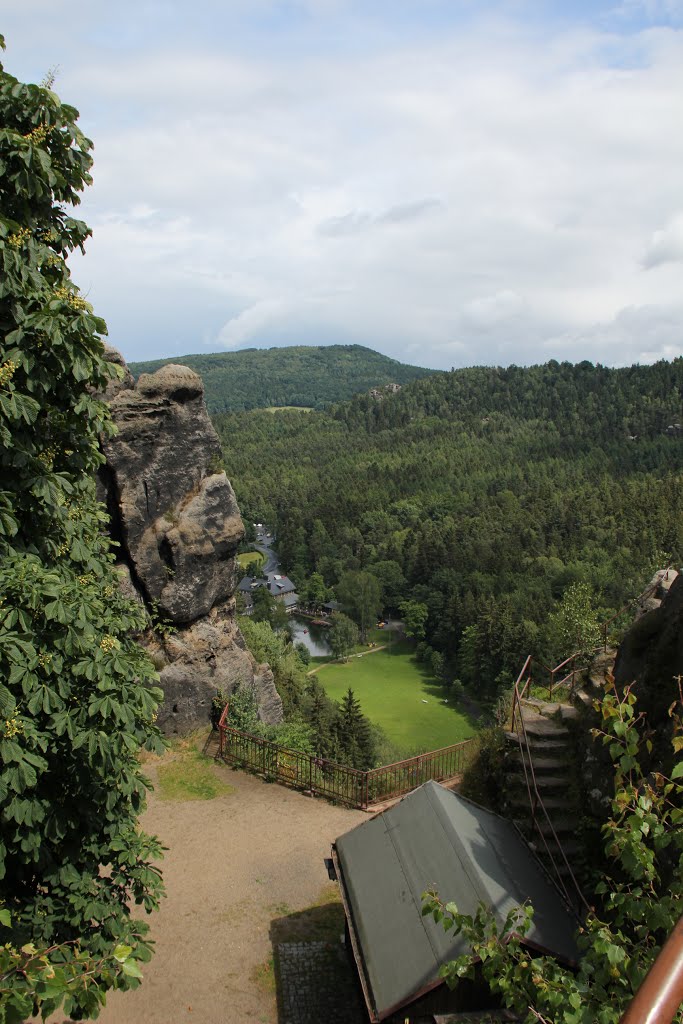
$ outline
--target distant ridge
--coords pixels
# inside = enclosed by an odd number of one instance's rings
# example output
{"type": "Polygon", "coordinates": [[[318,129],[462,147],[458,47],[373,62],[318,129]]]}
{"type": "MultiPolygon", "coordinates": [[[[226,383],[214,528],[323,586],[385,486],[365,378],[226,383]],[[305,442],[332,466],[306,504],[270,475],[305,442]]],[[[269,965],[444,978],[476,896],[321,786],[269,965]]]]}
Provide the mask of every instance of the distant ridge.
{"type": "Polygon", "coordinates": [[[432,375],[437,371],[405,364],[360,345],[333,345],[329,346],[298,346],[240,350],[236,352],[186,355],[151,361],[128,363],[136,379],[142,373],[152,373],[168,363],[178,363],[188,366],[200,374],[204,382],[206,403],[210,413],[214,413],[284,406],[299,406],[320,409],[331,403],[350,399],[353,395],[392,383],[403,384],[432,375]]]}

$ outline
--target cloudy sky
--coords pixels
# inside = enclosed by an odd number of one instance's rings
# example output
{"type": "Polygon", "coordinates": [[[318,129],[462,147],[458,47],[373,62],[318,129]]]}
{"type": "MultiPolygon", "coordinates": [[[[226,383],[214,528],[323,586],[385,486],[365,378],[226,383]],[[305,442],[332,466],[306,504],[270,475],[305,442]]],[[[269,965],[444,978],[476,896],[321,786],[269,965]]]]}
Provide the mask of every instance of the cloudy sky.
{"type": "Polygon", "coordinates": [[[57,64],[56,91],[81,111],[81,127],[95,142],[94,184],[80,210],[94,231],[85,258],[72,258],[74,278],[109,325],[110,339],[129,360],[287,344],[360,343],[410,363],[433,367],[542,362],[551,358],[621,365],[683,355],[683,0],[246,0],[69,0],[68,9],[49,0],[0,0],[0,29],[6,37],[5,68],[24,81],[39,81],[57,64]]]}

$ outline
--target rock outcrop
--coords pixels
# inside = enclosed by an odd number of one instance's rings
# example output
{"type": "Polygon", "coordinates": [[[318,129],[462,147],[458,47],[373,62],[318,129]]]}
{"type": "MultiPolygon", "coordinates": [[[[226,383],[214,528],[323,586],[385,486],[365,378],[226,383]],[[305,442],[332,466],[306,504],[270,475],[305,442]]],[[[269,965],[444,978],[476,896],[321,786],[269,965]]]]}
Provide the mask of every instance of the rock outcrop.
{"type": "Polygon", "coordinates": [[[662,589],[654,595],[655,605],[644,610],[626,633],[618,651],[614,669],[615,682],[619,689],[632,684],[638,696],[638,709],[647,712],[649,721],[654,727],[666,723],[668,708],[678,695],[678,682],[683,674],[683,576],[669,570],[669,578],[662,580],[662,589]]]}
{"type": "Polygon", "coordinates": [[[187,367],[170,364],[151,375],[142,374],[136,385],[118,351],[107,347],[107,358],[123,367],[123,379],[112,384],[106,394],[118,433],[101,441],[107,462],[100,475],[101,495],[109,511],[113,539],[119,544],[118,557],[122,564],[122,587],[143,601],[155,626],[143,639],[160,671],[160,684],[166,696],[157,721],[165,733],[185,732],[207,722],[212,699],[219,690],[229,694],[241,684],[255,685],[261,720],[272,724],[282,719],[282,705],[268,666],[258,666],[246,648],[235,620],[235,555],[244,530],[234,493],[222,467],[220,443],[206,411],[202,379],[187,367]]]}

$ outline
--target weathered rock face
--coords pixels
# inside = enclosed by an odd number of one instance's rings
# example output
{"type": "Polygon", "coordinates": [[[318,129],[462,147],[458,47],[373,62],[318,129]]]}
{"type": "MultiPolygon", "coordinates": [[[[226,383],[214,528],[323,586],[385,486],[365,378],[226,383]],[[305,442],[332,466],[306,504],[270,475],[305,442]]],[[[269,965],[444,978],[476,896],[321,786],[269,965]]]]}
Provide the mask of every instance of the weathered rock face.
{"type": "Polygon", "coordinates": [[[638,696],[638,709],[647,712],[650,723],[656,726],[666,722],[668,706],[676,699],[678,691],[677,677],[683,676],[683,576],[673,573],[673,580],[665,580],[664,597],[659,593],[659,605],[643,612],[627,632],[620,646],[614,668],[615,682],[620,689],[632,683],[638,696]]]}
{"type": "Polygon", "coordinates": [[[258,667],[245,647],[234,614],[235,555],[244,530],[234,493],[221,465],[220,443],[205,409],[202,379],[186,366],[167,365],[152,375],[142,375],[136,386],[119,353],[108,348],[106,357],[124,367],[124,379],[108,388],[107,396],[118,434],[101,442],[107,462],[100,476],[101,494],[110,512],[113,538],[119,542],[125,589],[143,600],[153,618],[166,621],[163,639],[151,633],[144,639],[160,669],[165,698],[158,724],[166,732],[185,732],[207,721],[212,698],[219,689],[228,694],[243,682],[256,685],[261,720],[273,723],[282,719],[282,705],[267,666],[258,667]]]}
{"type": "Polygon", "coordinates": [[[214,604],[232,595],[234,588],[234,556],[244,531],[233,490],[224,472],[217,472],[221,458],[220,444],[204,407],[202,378],[186,367],[168,365],[153,375],[142,375],[135,389],[120,390],[109,403],[119,434],[103,441],[109,477],[108,491],[115,493],[115,505],[110,509],[135,578],[149,602],[155,602],[162,614],[177,623],[188,623],[207,613],[214,604]]]}
{"type": "Polygon", "coordinates": [[[275,687],[271,670],[267,665],[257,665],[245,646],[235,620],[233,599],[188,626],[166,636],[155,636],[147,641],[148,649],[160,673],[160,685],[164,692],[164,703],[159,713],[158,724],[167,733],[185,733],[208,721],[212,698],[219,691],[227,694],[244,685],[254,688],[261,720],[270,723],[282,721],[282,703],[275,687]]]}
{"type": "Polygon", "coordinates": [[[106,390],[101,396],[105,401],[110,402],[119,391],[131,389],[134,387],[134,379],[133,375],[127,366],[123,357],[116,349],[105,343],[105,357],[107,361],[114,364],[120,368],[121,374],[120,379],[116,378],[110,381],[106,390]]]}

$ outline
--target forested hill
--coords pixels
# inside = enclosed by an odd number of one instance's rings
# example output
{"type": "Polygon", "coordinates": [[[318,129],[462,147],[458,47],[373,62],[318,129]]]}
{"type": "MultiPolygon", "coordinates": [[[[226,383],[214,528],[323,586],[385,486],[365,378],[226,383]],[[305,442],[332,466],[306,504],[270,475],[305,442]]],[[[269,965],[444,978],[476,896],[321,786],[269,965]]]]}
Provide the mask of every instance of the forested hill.
{"type": "Polygon", "coordinates": [[[504,679],[517,669],[519,657],[534,649],[551,657],[547,620],[572,583],[586,582],[600,615],[619,608],[659,563],[683,555],[683,405],[683,358],[670,362],[619,369],[551,362],[543,366],[461,369],[415,382],[378,403],[365,394],[325,412],[225,415],[214,418],[223,442],[226,465],[245,517],[266,521],[276,527],[283,564],[301,587],[315,570],[332,589],[348,571],[368,571],[381,581],[386,605],[396,608],[406,597],[428,606],[426,643],[444,659],[445,670],[465,681],[504,679]]]}
{"type": "Polygon", "coordinates": [[[130,368],[136,378],[142,373],[151,373],[170,362],[187,365],[200,374],[204,382],[207,406],[210,413],[285,406],[299,406],[320,409],[332,403],[346,400],[359,393],[391,383],[404,384],[437,372],[405,364],[359,345],[295,346],[200,355],[189,355],[145,362],[129,363],[130,368]]]}

